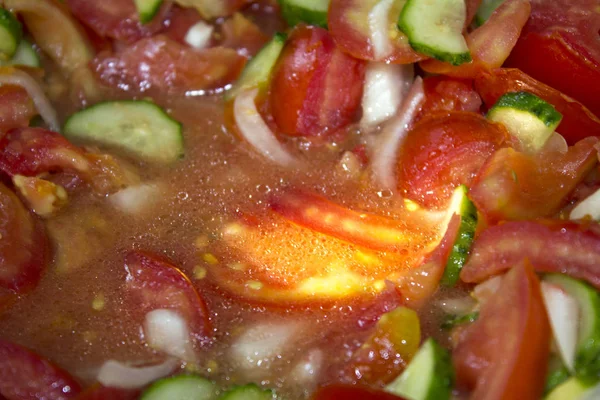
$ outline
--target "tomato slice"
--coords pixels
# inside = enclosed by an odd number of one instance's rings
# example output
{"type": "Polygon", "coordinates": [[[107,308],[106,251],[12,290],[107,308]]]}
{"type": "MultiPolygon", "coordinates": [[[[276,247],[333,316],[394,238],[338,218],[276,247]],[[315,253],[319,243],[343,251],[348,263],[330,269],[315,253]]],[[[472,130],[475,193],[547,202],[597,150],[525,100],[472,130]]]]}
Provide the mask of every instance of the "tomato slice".
{"type": "Polygon", "coordinates": [[[13,192],[0,182],[0,234],[2,238],[0,242],[0,310],[15,300],[15,294],[20,294],[32,290],[38,283],[50,259],[50,248],[46,234],[41,223],[32,216],[13,192]]]}
{"type": "Polygon", "coordinates": [[[0,132],[6,132],[11,129],[27,127],[30,121],[37,113],[36,107],[26,91],[22,87],[8,85],[0,86],[0,132]]]}
{"type": "Polygon", "coordinates": [[[125,257],[125,268],[127,272],[126,283],[126,291],[138,305],[137,311],[144,315],[149,312],[156,309],[170,309],[175,311],[187,320],[191,335],[201,342],[208,336],[212,334],[212,330],[208,310],[204,301],[198,293],[189,279],[183,272],[168,261],[160,256],[140,251],[132,251],[125,257]]]}
{"type": "Polygon", "coordinates": [[[428,207],[435,207],[445,204],[450,197],[454,188],[461,184],[470,185],[484,163],[495,151],[505,145],[508,134],[503,126],[491,122],[479,114],[455,111],[434,113],[419,122],[407,135],[400,150],[397,165],[398,188],[408,197],[428,207]]]}
{"type": "Polygon", "coordinates": [[[359,386],[351,385],[335,384],[327,386],[318,389],[311,398],[313,400],[342,400],[340,399],[349,400],[398,400],[403,398],[386,392],[359,386]]]}
{"type": "Polygon", "coordinates": [[[481,98],[475,89],[473,81],[453,78],[444,76],[428,76],[423,81],[425,94],[425,98],[418,116],[414,120],[418,121],[437,111],[465,111],[479,113],[481,108],[482,102],[481,98]]]}
{"type": "Polygon", "coordinates": [[[401,10],[400,6],[402,2],[397,1],[392,7],[387,18],[387,31],[389,43],[389,54],[378,55],[373,45],[371,28],[369,20],[369,16],[374,6],[378,4],[380,0],[331,0],[328,15],[328,27],[333,38],[342,51],[357,58],[370,61],[382,61],[405,64],[414,63],[427,57],[414,51],[408,42],[408,38],[396,27],[401,10]]]}
{"type": "Polygon", "coordinates": [[[236,79],[246,63],[246,58],[238,54],[235,50],[219,47],[215,47],[202,50],[196,50],[175,41],[163,35],[158,35],[143,39],[114,53],[101,53],[92,62],[92,66],[98,79],[105,84],[123,90],[144,92],[149,91],[182,95],[187,93],[192,95],[222,88],[236,79]]]}
{"type": "Polygon", "coordinates": [[[600,230],[592,223],[579,224],[574,222],[555,220],[540,220],[538,221],[521,221],[507,222],[484,230],[476,240],[471,251],[471,255],[461,273],[461,280],[471,283],[481,282],[492,276],[500,273],[526,259],[530,260],[537,271],[565,273],[577,279],[584,279],[600,290],[600,275],[597,266],[600,261],[600,230]]]}
{"type": "Polygon", "coordinates": [[[453,353],[453,360],[458,385],[472,391],[470,398],[481,400],[502,399],[511,399],[534,400],[540,399],[543,393],[550,350],[550,328],[541,294],[539,281],[530,264],[526,263],[514,267],[505,276],[498,291],[481,308],[479,319],[462,332],[459,342],[453,353]]]}
{"type": "Polygon", "coordinates": [[[50,362],[27,349],[17,344],[0,339],[0,394],[10,400],[41,399],[66,399],[75,398],[81,390],[78,382],[65,371],[50,362]]]}
{"type": "Polygon", "coordinates": [[[475,80],[475,85],[485,104],[489,107],[493,106],[500,97],[507,92],[526,91],[534,94],[550,103],[564,116],[557,130],[562,134],[570,145],[588,136],[600,136],[600,120],[588,110],[585,106],[555,89],[536,80],[517,69],[497,69],[479,74],[475,80]]]}
{"type": "Polygon", "coordinates": [[[65,0],[74,16],[91,29],[101,37],[107,37],[130,43],[134,42],[144,37],[150,36],[158,32],[163,26],[163,19],[167,13],[170,6],[170,2],[165,2],[165,4],[153,20],[148,23],[142,24],[139,20],[137,9],[133,0],[108,0],[98,1],[76,0],[65,0]]]}
{"type": "Polygon", "coordinates": [[[502,149],[495,153],[482,168],[471,189],[471,198],[489,221],[529,219],[552,216],[565,204],[567,197],[594,167],[598,162],[597,151],[594,147],[598,142],[598,138],[590,137],[579,142],[565,153],[543,151],[533,156],[518,152],[511,148],[502,149]]]}
{"type": "Polygon", "coordinates": [[[507,62],[508,66],[518,68],[535,78],[580,101],[599,117],[600,115],[600,105],[597,100],[597,94],[600,90],[600,42],[598,38],[600,30],[600,17],[597,0],[557,0],[553,1],[532,1],[532,10],[531,17],[507,62]]]}
{"type": "Polygon", "coordinates": [[[270,107],[275,122],[281,132],[293,136],[325,136],[333,134],[351,122],[358,111],[361,101],[365,68],[364,62],[349,56],[339,50],[327,30],[321,28],[298,25],[292,32],[273,72],[270,90],[270,107]]]}
{"type": "Polygon", "coordinates": [[[466,36],[466,39],[473,61],[459,66],[452,66],[451,64],[432,59],[424,61],[420,63],[421,68],[428,72],[463,78],[472,78],[482,71],[500,67],[508,57],[516,43],[525,24],[530,14],[531,8],[529,0],[507,0],[494,12],[486,23],[466,36]]]}

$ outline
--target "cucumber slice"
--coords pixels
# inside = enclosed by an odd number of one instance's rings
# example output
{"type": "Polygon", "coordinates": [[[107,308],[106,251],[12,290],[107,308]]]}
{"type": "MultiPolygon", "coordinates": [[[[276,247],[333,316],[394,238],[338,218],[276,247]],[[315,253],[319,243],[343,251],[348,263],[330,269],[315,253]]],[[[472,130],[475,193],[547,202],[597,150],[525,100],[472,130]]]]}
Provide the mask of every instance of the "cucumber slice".
{"type": "Polygon", "coordinates": [[[216,393],[216,388],[215,384],[208,380],[199,376],[193,375],[179,375],[171,377],[164,378],[155,382],[140,395],[140,400],[169,400],[173,399],[182,400],[213,400],[217,398],[216,393]]]}
{"type": "Polygon", "coordinates": [[[93,142],[98,144],[120,148],[149,161],[167,163],[175,161],[183,156],[183,146],[182,125],[170,117],[166,112],[156,105],[148,101],[111,101],[97,104],[74,114],[66,121],[64,128],[64,136],[75,141],[93,142]]]}
{"type": "Polygon", "coordinates": [[[398,21],[398,28],[407,35],[410,45],[417,51],[442,61],[457,65],[471,61],[471,56],[465,39],[462,33],[466,18],[466,6],[464,0],[408,0],[403,8],[398,21]]]}
{"type": "Polygon", "coordinates": [[[0,59],[6,61],[13,57],[17,50],[19,44],[22,38],[22,26],[16,17],[9,11],[3,8],[0,8],[0,59]]]}
{"type": "Polygon", "coordinates": [[[549,393],[572,377],[567,367],[563,365],[561,361],[556,358],[551,358],[549,370],[546,380],[545,385],[544,393],[549,393]]]}
{"type": "Polygon", "coordinates": [[[162,0],[134,0],[140,22],[143,24],[150,22],[158,12],[162,4],[162,0]]]}
{"type": "Polygon", "coordinates": [[[247,89],[257,87],[262,88],[268,83],[271,73],[287,40],[287,35],[280,33],[276,33],[269,43],[266,44],[246,66],[240,77],[229,91],[225,94],[225,100],[229,101],[236,97],[241,92],[247,89]]]}
{"type": "Polygon", "coordinates": [[[0,61],[0,65],[4,66],[11,65],[17,65],[33,67],[40,67],[41,64],[39,56],[33,47],[33,45],[27,41],[23,39],[20,43],[15,53],[11,59],[7,61],[0,61]]]}
{"type": "Polygon", "coordinates": [[[458,282],[460,272],[465,263],[472,245],[477,227],[478,221],[478,217],[477,210],[474,204],[467,196],[468,190],[466,186],[461,185],[456,188],[452,197],[449,209],[449,213],[459,215],[461,220],[458,233],[449,256],[441,283],[446,286],[453,286],[458,282]]]}
{"type": "Polygon", "coordinates": [[[290,27],[302,22],[312,25],[315,25],[327,28],[327,16],[330,0],[279,0],[282,16],[290,27]]]}
{"type": "Polygon", "coordinates": [[[545,144],[557,127],[562,119],[562,115],[550,104],[530,93],[526,92],[512,92],[504,94],[488,112],[487,118],[495,122],[501,123],[507,128],[509,132],[519,140],[524,150],[530,152],[538,152],[545,144]]]}
{"type": "Polygon", "coordinates": [[[505,0],[483,0],[477,11],[475,18],[476,23],[480,26],[484,24],[488,20],[491,15],[505,0]]]}
{"type": "Polygon", "coordinates": [[[445,400],[450,398],[454,379],[454,373],[449,353],[431,338],[429,338],[424,343],[403,373],[386,387],[385,390],[393,394],[413,400],[445,400]]]}
{"type": "Polygon", "coordinates": [[[448,315],[443,323],[442,322],[441,328],[445,330],[451,330],[457,326],[473,322],[477,320],[479,316],[479,312],[475,311],[467,314],[458,316],[454,315],[448,315]]]}
{"type": "Polygon", "coordinates": [[[586,383],[591,382],[597,382],[600,378],[600,294],[592,287],[586,283],[574,279],[562,274],[552,274],[545,277],[545,281],[557,285],[578,301],[580,312],[579,330],[575,362],[575,376],[586,383]]]}
{"type": "Polygon", "coordinates": [[[273,400],[273,392],[270,390],[265,390],[252,383],[253,384],[249,384],[232,388],[227,391],[219,397],[219,400],[273,400]]]}
{"type": "Polygon", "coordinates": [[[573,400],[582,399],[584,394],[589,390],[589,386],[585,384],[576,378],[570,378],[558,386],[547,395],[544,400],[573,400]]]}

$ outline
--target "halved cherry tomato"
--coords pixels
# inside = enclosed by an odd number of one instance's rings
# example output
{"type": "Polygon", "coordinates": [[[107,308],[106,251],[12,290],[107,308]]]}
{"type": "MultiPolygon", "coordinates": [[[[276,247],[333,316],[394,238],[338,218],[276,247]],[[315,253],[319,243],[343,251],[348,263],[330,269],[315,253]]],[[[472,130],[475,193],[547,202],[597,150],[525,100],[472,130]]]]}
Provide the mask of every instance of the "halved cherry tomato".
{"type": "Polygon", "coordinates": [[[484,230],[475,241],[471,251],[471,255],[461,273],[461,280],[471,283],[481,282],[492,276],[499,274],[526,259],[530,260],[536,270],[540,272],[554,272],[565,273],[577,279],[584,279],[600,290],[600,273],[597,267],[600,262],[600,230],[595,223],[579,223],[555,220],[540,220],[538,221],[523,221],[507,222],[484,230]]]}
{"type": "Polygon", "coordinates": [[[190,328],[190,334],[200,341],[211,335],[212,329],[206,304],[189,279],[183,272],[164,258],[157,255],[139,251],[133,251],[126,255],[125,268],[127,272],[126,287],[128,294],[132,296],[138,304],[138,311],[145,314],[155,309],[172,309],[184,317],[190,328]]]}
{"type": "Polygon", "coordinates": [[[35,219],[23,205],[17,196],[3,184],[0,183],[0,236],[3,240],[0,240],[0,309],[14,301],[14,295],[24,293],[34,288],[37,284],[50,259],[50,250],[48,240],[43,227],[39,221],[35,219]]]}
{"type": "Polygon", "coordinates": [[[372,35],[369,16],[374,6],[378,4],[380,0],[332,0],[329,7],[328,18],[328,26],[334,40],[341,50],[357,58],[371,61],[375,60],[406,64],[413,63],[427,57],[415,52],[409,44],[406,36],[396,27],[401,8],[397,7],[403,2],[397,2],[392,6],[388,16],[386,26],[388,30],[382,33],[388,34],[390,54],[376,55],[372,41],[372,35]]]}
{"type": "Polygon", "coordinates": [[[423,83],[425,94],[425,99],[418,115],[415,119],[417,122],[426,117],[431,113],[438,111],[465,111],[479,113],[482,103],[481,97],[475,90],[473,81],[453,78],[444,76],[431,76],[423,79],[423,83]]]}
{"type": "Polygon", "coordinates": [[[397,176],[399,189],[413,200],[429,207],[439,206],[445,203],[450,197],[454,188],[461,184],[469,186],[482,166],[493,153],[505,144],[508,134],[504,127],[489,121],[479,114],[464,112],[438,112],[420,121],[408,134],[401,147],[397,165],[397,176]]]}
{"type": "MultiPolygon", "coordinates": [[[[507,92],[526,91],[534,94],[550,103],[563,115],[563,119],[557,129],[565,138],[570,145],[588,136],[600,136],[600,120],[580,103],[555,89],[536,80],[517,69],[496,69],[478,75],[475,80],[475,85],[485,104],[489,107],[493,106],[500,97],[507,92]]],[[[570,72],[563,76],[571,76],[570,72]]]]}
{"type": "Polygon", "coordinates": [[[55,400],[75,398],[81,390],[79,383],[65,371],[40,356],[17,344],[0,339],[0,394],[10,400],[43,399],[55,400]]]}
{"type": "Polygon", "coordinates": [[[600,106],[597,95],[600,91],[600,43],[598,39],[600,30],[600,14],[597,0],[556,0],[552,1],[532,1],[532,10],[531,17],[507,62],[508,66],[518,68],[535,78],[578,100],[600,117],[600,106]]]}
{"type": "Polygon", "coordinates": [[[361,100],[365,66],[364,62],[353,58],[345,54],[338,49],[327,30],[321,28],[299,25],[293,30],[274,70],[271,82],[270,104],[273,117],[280,131],[285,134],[295,136],[319,136],[330,135],[350,123],[357,113],[361,100]]]}
{"type": "Polygon", "coordinates": [[[0,87],[0,132],[4,133],[13,128],[18,128],[27,127],[30,121],[37,113],[36,107],[26,91],[22,88],[17,86],[6,85],[0,87]]]}
{"type": "Polygon", "coordinates": [[[401,400],[402,398],[386,392],[359,386],[336,384],[333,385],[322,387],[317,390],[311,398],[311,400],[388,400],[401,400]]]}
{"type": "Polygon", "coordinates": [[[165,4],[151,22],[143,24],[140,22],[136,6],[133,0],[108,0],[98,1],[76,0],[65,0],[74,16],[100,36],[111,38],[130,43],[134,42],[144,37],[148,37],[157,32],[163,27],[163,20],[170,6],[170,2],[165,2],[165,4]]]}
{"type": "Polygon", "coordinates": [[[490,222],[548,217],[559,211],[566,201],[568,195],[598,163],[597,150],[593,147],[599,142],[598,138],[590,137],[579,142],[564,153],[553,151],[545,151],[532,155],[521,153],[511,148],[501,149],[492,156],[481,169],[471,189],[471,198],[490,222]]]}
{"type": "Polygon", "coordinates": [[[466,39],[473,61],[459,66],[452,66],[451,64],[432,59],[424,61],[420,63],[421,68],[428,72],[463,78],[472,78],[482,71],[500,67],[508,57],[516,43],[523,27],[527,21],[531,8],[529,0],[507,0],[494,12],[486,23],[466,36],[466,39]]]}
{"type": "Polygon", "coordinates": [[[175,41],[163,35],[158,35],[143,39],[114,53],[101,53],[91,63],[98,79],[107,85],[125,90],[143,92],[150,91],[154,89],[163,93],[182,94],[219,89],[236,79],[246,63],[246,58],[238,54],[235,50],[219,47],[215,47],[202,50],[196,50],[175,41]]]}
{"type": "Polygon", "coordinates": [[[526,263],[513,267],[505,276],[498,291],[483,305],[478,320],[462,332],[458,344],[453,353],[453,362],[456,372],[457,385],[471,391],[471,398],[481,400],[511,399],[534,400],[540,399],[543,393],[550,348],[550,328],[541,294],[539,281],[530,264],[526,263]]]}

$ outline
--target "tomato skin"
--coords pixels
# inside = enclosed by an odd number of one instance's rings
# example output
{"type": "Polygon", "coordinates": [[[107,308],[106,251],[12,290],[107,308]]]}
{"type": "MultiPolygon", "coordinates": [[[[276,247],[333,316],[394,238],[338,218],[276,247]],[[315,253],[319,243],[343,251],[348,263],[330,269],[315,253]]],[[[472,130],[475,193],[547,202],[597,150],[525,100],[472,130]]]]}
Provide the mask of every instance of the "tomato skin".
{"type": "Polygon", "coordinates": [[[420,121],[408,134],[400,150],[397,166],[398,186],[408,197],[428,207],[442,206],[450,197],[454,188],[461,184],[469,186],[484,163],[494,152],[505,144],[508,134],[503,126],[490,122],[479,114],[453,111],[435,113],[420,121]]]}
{"type": "Polygon", "coordinates": [[[245,65],[246,58],[238,54],[235,50],[219,47],[215,47],[202,50],[194,50],[163,35],[158,35],[143,39],[114,53],[105,52],[98,55],[92,62],[92,68],[97,78],[106,85],[128,91],[136,92],[165,93],[179,95],[184,95],[188,92],[199,91],[207,91],[219,89],[236,79],[245,65]]]}
{"type": "Polygon", "coordinates": [[[474,88],[474,81],[459,79],[443,76],[431,76],[425,78],[423,82],[425,94],[425,100],[418,115],[415,120],[418,121],[421,119],[426,118],[428,114],[438,111],[465,111],[479,113],[482,103],[481,98],[474,88]]]}
{"type": "Polygon", "coordinates": [[[535,400],[542,398],[550,349],[550,328],[541,294],[539,281],[530,264],[524,263],[513,267],[504,277],[499,290],[482,307],[479,318],[461,334],[458,344],[453,353],[453,362],[458,386],[472,391],[470,398],[481,400],[512,399],[535,400]]]}
{"type": "Polygon", "coordinates": [[[365,63],[343,53],[337,48],[330,35],[325,29],[303,25],[298,25],[292,32],[273,72],[270,90],[270,105],[274,121],[282,133],[293,136],[328,136],[350,123],[357,113],[361,101],[365,68],[365,63]]]}
{"type": "Polygon", "coordinates": [[[27,127],[30,121],[37,113],[36,107],[26,91],[22,87],[8,85],[0,86],[0,132],[7,132],[9,129],[27,127]]]}
{"type": "Polygon", "coordinates": [[[15,194],[3,184],[0,183],[0,234],[2,238],[0,242],[0,309],[12,302],[15,294],[21,294],[31,290],[35,287],[41,278],[42,274],[50,260],[50,248],[47,236],[42,224],[30,214],[15,194]]]}
{"type": "Polygon", "coordinates": [[[386,392],[353,385],[348,385],[336,384],[334,385],[326,386],[318,389],[311,398],[313,400],[388,400],[398,400],[403,398],[386,392]]]}
{"type": "Polygon", "coordinates": [[[584,138],[590,136],[600,136],[600,119],[594,115],[582,104],[551,87],[536,80],[517,69],[501,68],[479,74],[475,80],[475,86],[487,107],[491,107],[504,93],[518,91],[528,91],[550,103],[564,116],[557,130],[566,138],[568,144],[572,145],[584,138]]]}
{"type": "Polygon", "coordinates": [[[473,61],[458,66],[432,59],[424,61],[420,63],[421,68],[427,72],[463,78],[472,78],[482,71],[500,67],[508,57],[516,43],[530,14],[531,6],[528,0],[507,0],[494,12],[486,23],[467,35],[466,39],[473,61]]]}
{"type": "Polygon", "coordinates": [[[66,372],[40,356],[17,344],[0,339],[0,394],[10,400],[20,400],[39,399],[58,400],[75,398],[81,390],[79,383],[66,372]]]}
{"type": "Polygon", "coordinates": [[[597,94],[600,90],[600,43],[597,38],[600,27],[600,14],[597,9],[598,3],[594,0],[556,0],[554,1],[532,1],[532,15],[510,57],[507,61],[507,66],[518,68],[540,81],[574,98],[582,103],[598,116],[600,116],[600,105],[597,100],[597,94]]]}
{"type": "Polygon", "coordinates": [[[565,153],[545,152],[530,155],[518,152],[511,148],[501,149],[492,156],[481,169],[471,189],[471,198],[490,223],[504,220],[518,220],[552,216],[565,204],[567,197],[594,167],[598,163],[597,150],[593,147],[599,142],[598,138],[590,137],[579,142],[565,153]]]}
{"type": "Polygon", "coordinates": [[[507,222],[484,230],[474,242],[470,256],[461,273],[461,278],[464,282],[477,283],[502,272],[525,259],[529,259],[537,272],[553,272],[564,273],[578,279],[584,279],[600,290],[600,277],[597,266],[600,261],[600,231],[594,223],[579,223],[557,220],[538,220],[536,221],[519,221],[507,222]]]}

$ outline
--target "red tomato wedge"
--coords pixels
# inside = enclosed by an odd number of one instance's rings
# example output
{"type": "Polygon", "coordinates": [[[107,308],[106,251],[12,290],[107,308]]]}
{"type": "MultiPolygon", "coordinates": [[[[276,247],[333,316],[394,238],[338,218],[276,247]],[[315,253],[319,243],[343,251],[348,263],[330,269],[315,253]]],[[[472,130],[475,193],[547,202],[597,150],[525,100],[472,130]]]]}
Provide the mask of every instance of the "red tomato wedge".
{"type": "Polygon", "coordinates": [[[103,386],[99,384],[95,384],[82,391],[76,398],[76,400],[134,400],[139,399],[140,391],[138,390],[130,390],[108,387],[103,386]]]}
{"type": "Polygon", "coordinates": [[[139,20],[136,6],[133,0],[105,0],[99,1],[77,0],[65,0],[68,6],[77,19],[90,28],[101,37],[105,37],[131,43],[156,33],[163,27],[163,19],[167,12],[171,2],[166,2],[162,9],[154,18],[151,22],[143,24],[139,20]]]}
{"type": "Polygon", "coordinates": [[[163,35],[159,35],[143,39],[114,53],[101,53],[92,62],[92,66],[98,79],[104,84],[124,90],[136,92],[143,92],[155,90],[160,92],[181,95],[220,89],[237,78],[245,64],[246,58],[238,54],[235,50],[217,47],[200,50],[194,50],[163,35]]]}
{"type": "Polygon", "coordinates": [[[507,62],[508,66],[518,68],[535,78],[578,100],[600,117],[600,104],[597,99],[597,94],[600,90],[600,14],[597,0],[557,0],[551,1],[533,0],[531,17],[507,62]]]}
{"type": "Polygon", "coordinates": [[[275,122],[281,133],[293,136],[322,136],[331,135],[351,122],[358,111],[361,101],[365,68],[364,62],[349,56],[339,50],[327,30],[321,28],[299,25],[293,30],[273,72],[270,90],[270,107],[275,122]]]}
{"type": "Polygon", "coordinates": [[[139,306],[137,310],[144,314],[156,309],[170,309],[177,312],[186,320],[191,333],[197,340],[202,341],[208,336],[212,334],[212,329],[206,304],[186,275],[167,260],[159,256],[145,252],[135,251],[128,253],[125,259],[125,268],[127,272],[126,283],[126,292],[133,297],[139,306]]]}
{"type": "Polygon", "coordinates": [[[22,400],[39,399],[58,400],[75,398],[81,390],[79,383],[66,372],[40,356],[17,344],[0,339],[0,394],[10,400],[22,400]]]}
{"type": "Polygon", "coordinates": [[[439,112],[426,117],[410,130],[401,147],[397,165],[398,187],[406,196],[428,207],[437,207],[446,203],[452,194],[453,189],[462,183],[469,186],[488,158],[498,149],[504,146],[508,136],[506,129],[501,125],[489,121],[479,114],[453,111],[455,112],[439,112]]]}
{"type": "Polygon", "coordinates": [[[565,138],[570,145],[588,136],[600,136],[600,119],[595,116],[582,104],[551,87],[536,80],[517,69],[497,69],[479,74],[475,80],[475,86],[487,107],[492,107],[503,94],[516,91],[526,91],[534,94],[550,103],[563,115],[563,119],[557,129],[565,138]]]}
{"type": "Polygon", "coordinates": [[[303,191],[295,190],[289,190],[271,199],[271,209],[279,214],[289,221],[309,229],[361,246],[374,250],[401,252],[412,246],[417,242],[421,243],[427,240],[425,232],[421,232],[415,227],[411,228],[407,222],[400,219],[393,219],[371,214],[354,211],[330,201],[323,197],[303,191]]]}
{"type": "Polygon", "coordinates": [[[26,91],[22,87],[5,85],[0,87],[0,132],[4,133],[13,128],[22,128],[28,126],[30,121],[37,113],[36,107],[26,91]]]}
{"type": "Polygon", "coordinates": [[[40,280],[41,276],[50,260],[50,249],[47,237],[43,227],[40,222],[33,217],[13,192],[0,182],[0,234],[2,238],[0,242],[0,309],[14,301],[14,295],[24,293],[34,288],[40,280]]]}
{"type": "Polygon", "coordinates": [[[526,263],[514,267],[505,276],[498,291],[482,307],[479,318],[461,334],[458,344],[453,353],[453,361],[458,385],[472,391],[470,398],[481,400],[495,400],[506,399],[535,400],[540,399],[543,394],[550,348],[550,328],[541,294],[539,281],[530,264],[526,263]]]}
{"type": "Polygon", "coordinates": [[[425,100],[418,115],[415,120],[417,122],[432,113],[438,111],[465,111],[479,113],[481,108],[482,102],[481,98],[475,89],[473,81],[453,78],[444,76],[431,76],[423,79],[425,95],[425,100]]]}
{"type": "Polygon", "coordinates": [[[494,12],[486,23],[467,35],[466,39],[473,61],[459,66],[452,66],[451,64],[431,59],[420,63],[421,68],[427,72],[463,78],[472,78],[482,71],[500,67],[508,57],[516,43],[523,28],[530,14],[531,6],[528,0],[507,0],[494,12]]]}
{"type": "Polygon", "coordinates": [[[518,152],[511,148],[502,149],[496,152],[482,168],[470,191],[470,196],[479,209],[489,221],[530,219],[553,216],[565,204],[567,197],[594,167],[598,163],[597,150],[593,147],[599,142],[598,138],[589,137],[570,147],[567,153],[543,152],[533,155],[518,152]]]}
{"type": "MultiPolygon", "coordinates": [[[[334,40],[341,50],[357,58],[370,61],[385,61],[394,63],[409,64],[426,58],[427,57],[415,52],[408,42],[408,38],[397,28],[397,23],[401,10],[401,2],[397,1],[391,6],[389,11],[378,18],[384,20],[376,23],[371,16],[374,12],[373,8],[381,2],[377,0],[331,0],[328,15],[328,27],[334,40]],[[383,45],[373,43],[373,35],[385,36],[385,50],[379,48],[383,45]]],[[[379,37],[378,41],[383,40],[379,37]]]]}
{"type": "Polygon", "coordinates": [[[313,400],[390,400],[401,400],[402,398],[386,392],[353,385],[348,385],[336,384],[333,385],[322,387],[317,390],[311,398],[313,400]]]}
{"type": "Polygon", "coordinates": [[[577,279],[584,279],[600,290],[600,273],[597,267],[600,260],[600,230],[592,223],[579,223],[555,220],[541,220],[539,221],[523,221],[507,222],[484,230],[476,240],[471,251],[471,255],[461,273],[461,280],[470,283],[481,282],[492,276],[499,274],[526,259],[530,260],[537,271],[565,273],[577,279]]]}

